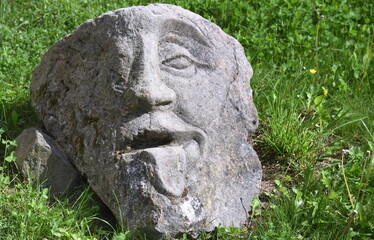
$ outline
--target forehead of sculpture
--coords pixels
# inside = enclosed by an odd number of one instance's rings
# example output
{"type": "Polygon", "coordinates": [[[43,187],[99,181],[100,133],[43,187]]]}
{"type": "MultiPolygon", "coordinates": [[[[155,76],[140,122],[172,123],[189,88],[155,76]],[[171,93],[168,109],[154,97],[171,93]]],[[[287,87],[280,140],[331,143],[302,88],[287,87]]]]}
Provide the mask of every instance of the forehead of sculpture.
{"type": "Polygon", "coordinates": [[[165,4],[152,4],[152,5],[128,8],[106,13],[94,20],[98,26],[106,29],[110,28],[113,29],[112,36],[132,37],[136,37],[140,35],[155,35],[159,40],[169,33],[174,33],[178,35],[192,40],[207,47],[214,47],[213,41],[216,42],[220,42],[225,35],[221,29],[217,26],[198,15],[179,7],[165,4]],[[107,26],[109,23],[111,26],[107,26]]]}

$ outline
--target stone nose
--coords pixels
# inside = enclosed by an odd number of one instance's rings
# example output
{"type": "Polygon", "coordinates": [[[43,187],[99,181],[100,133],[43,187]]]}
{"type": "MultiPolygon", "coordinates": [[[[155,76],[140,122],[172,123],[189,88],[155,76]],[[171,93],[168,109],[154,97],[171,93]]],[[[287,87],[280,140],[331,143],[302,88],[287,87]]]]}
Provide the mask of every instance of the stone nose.
{"type": "Polygon", "coordinates": [[[133,85],[131,89],[136,98],[140,108],[151,110],[157,107],[168,105],[170,105],[176,101],[176,95],[175,91],[166,84],[161,77],[160,65],[157,52],[154,47],[153,49],[146,51],[142,52],[134,64],[133,69],[133,85]]]}
{"type": "Polygon", "coordinates": [[[153,72],[142,73],[139,80],[138,84],[134,88],[135,95],[143,104],[147,104],[153,107],[160,106],[168,105],[174,103],[176,99],[176,95],[174,91],[165,84],[159,77],[159,73],[152,71],[153,72]]]}

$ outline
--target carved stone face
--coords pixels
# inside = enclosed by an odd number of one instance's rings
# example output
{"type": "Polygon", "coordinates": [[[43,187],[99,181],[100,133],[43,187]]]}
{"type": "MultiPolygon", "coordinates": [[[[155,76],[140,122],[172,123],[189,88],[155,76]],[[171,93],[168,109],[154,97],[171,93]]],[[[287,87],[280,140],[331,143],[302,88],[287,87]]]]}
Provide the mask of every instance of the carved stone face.
{"type": "Polygon", "coordinates": [[[124,80],[113,89],[124,95],[126,117],[130,116],[129,121],[125,121],[119,128],[119,137],[126,140],[123,145],[117,151],[121,158],[138,160],[140,153],[147,154],[157,162],[151,181],[159,192],[163,194],[178,197],[185,191],[186,166],[201,159],[209,151],[212,144],[217,138],[210,139],[210,134],[214,134],[216,129],[211,129],[215,121],[219,123],[228,93],[230,82],[226,77],[230,74],[230,70],[224,61],[220,61],[214,54],[214,48],[208,38],[201,33],[197,26],[162,14],[143,14],[135,21],[143,26],[139,31],[130,32],[119,41],[124,41],[128,44],[123,50],[123,61],[130,63],[119,66],[124,80]]]}
{"type": "Polygon", "coordinates": [[[261,169],[257,156],[247,141],[247,136],[257,128],[257,113],[253,104],[249,81],[252,71],[239,43],[224,33],[215,25],[195,14],[172,5],[151,5],[146,7],[136,7],[110,12],[83,24],[71,35],[56,43],[44,57],[42,62],[35,71],[32,82],[32,96],[35,107],[44,121],[46,127],[62,146],[80,171],[85,175],[95,191],[117,216],[125,219],[127,225],[133,227],[145,227],[152,232],[177,234],[181,232],[207,230],[220,223],[224,226],[237,226],[246,219],[243,204],[248,208],[251,199],[258,191],[261,169]]]}

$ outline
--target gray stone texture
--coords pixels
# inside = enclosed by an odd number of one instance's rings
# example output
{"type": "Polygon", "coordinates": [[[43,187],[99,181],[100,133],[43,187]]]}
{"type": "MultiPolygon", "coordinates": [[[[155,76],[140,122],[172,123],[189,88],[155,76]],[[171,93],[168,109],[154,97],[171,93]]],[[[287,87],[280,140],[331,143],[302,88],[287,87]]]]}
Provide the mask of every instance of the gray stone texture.
{"type": "Polygon", "coordinates": [[[247,141],[258,125],[257,112],[252,100],[252,92],[249,86],[252,70],[239,43],[214,24],[194,13],[172,5],[157,4],[148,6],[134,7],[108,12],[79,26],[72,34],[55,43],[45,55],[35,71],[31,83],[31,94],[34,107],[48,130],[62,147],[77,168],[87,179],[93,189],[117,217],[123,220],[125,227],[144,229],[154,238],[174,237],[183,232],[196,233],[203,230],[208,231],[219,225],[239,227],[245,222],[251,200],[259,191],[261,175],[261,166],[255,151],[247,141]]]}
{"type": "Polygon", "coordinates": [[[50,193],[58,197],[62,196],[65,193],[69,192],[69,190],[79,185],[81,178],[79,173],[69,161],[64,153],[51,137],[40,130],[35,128],[30,128],[23,131],[16,139],[17,146],[15,151],[16,157],[16,163],[23,176],[50,189],[50,193]]]}

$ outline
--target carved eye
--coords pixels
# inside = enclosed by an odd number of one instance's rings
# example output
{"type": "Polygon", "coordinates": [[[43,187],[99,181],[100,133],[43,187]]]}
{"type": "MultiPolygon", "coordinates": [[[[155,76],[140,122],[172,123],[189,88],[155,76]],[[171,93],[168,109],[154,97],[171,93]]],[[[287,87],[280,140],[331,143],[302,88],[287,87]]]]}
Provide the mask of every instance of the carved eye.
{"type": "Polygon", "coordinates": [[[192,60],[188,57],[183,55],[178,55],[178,56],[168,59],[164,60],[162,63],[164,66],[171,67],[175,69],[181,70],[186,69],[193,65],[194,64],[192,60]]]}
{"type": "Polygon", "coordinates": [[[168,58],[167,58],[161,62],[161,69],[168,72],[178,76],[187,77],[193,76],[196,72],[196,62],[191,55],[191,57],[190,57],[184,54],[179,54],[172,57],[168,58]]]}

